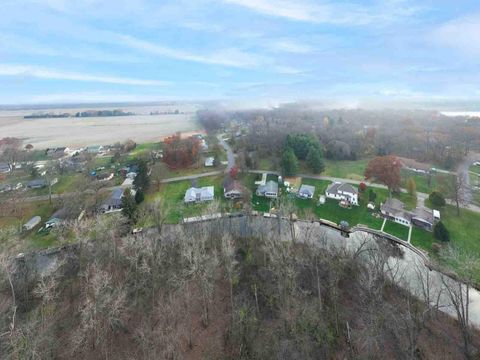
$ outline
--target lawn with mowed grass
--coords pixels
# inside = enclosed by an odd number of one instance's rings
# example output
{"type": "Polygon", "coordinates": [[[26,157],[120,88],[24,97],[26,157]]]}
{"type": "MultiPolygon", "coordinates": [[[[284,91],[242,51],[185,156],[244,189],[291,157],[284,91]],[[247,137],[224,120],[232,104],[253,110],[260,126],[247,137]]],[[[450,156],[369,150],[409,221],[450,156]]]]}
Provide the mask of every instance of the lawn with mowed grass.
{"type": "Polygon", "coordinates": [[[364,179],[364,175],[368,162],[372,159],[368,158],[367,159],[363,159],[351,161],[345,160],[331,160],[325,159],[325,169],[322,175],[327,176],[339,178],[349,179],[356,180],[360,181],[364,179]]]}
{"type": "Polygon", "coordinates": [[[415,181],[417,191],[420,192],[429,194],[433,191],[443,186],[444,187],[452,182],[454,175],[450,174],[440,173],[434,173],[430,175],[418,173],[407,169],[402,169],[401,172],[402,180],[401,187],[407,188],[407,182],[410,177],[415,181]]]}
{"type": "MultiPolygon", "coordinates": [[[[147,206],[157,200],[163,201],[165,206],[169,208],[169,213],[167,217],[167,223],[175,224],[181,222],[183,218],[202,215],[212,202],[207,202],[195,204],[185,204],[184,201],[185,192],[192,186],[192,180],[186,180],[184,181],[180,181],[162,184],[160,191],[147,194],[144,206],[147,206]]],[[[223,195],[223,176],[215,176],[211,177],[205,177],[196,179],[196,187],[214,186],[215,200],[219,201],[221,206],[228,205],[227,201],[223,195]]],[[[138,225],[145,226],[151,226],[152,224],[145,223],[138,225]]]]}
{"type": "Polygon", "coordinates": [[[406,226],[392,221],[387,220],[384,228],[383,231],[394,236],[395,236],[400,239],[406,241],[408,240],[408,237],[409,227],[406,226]]]}

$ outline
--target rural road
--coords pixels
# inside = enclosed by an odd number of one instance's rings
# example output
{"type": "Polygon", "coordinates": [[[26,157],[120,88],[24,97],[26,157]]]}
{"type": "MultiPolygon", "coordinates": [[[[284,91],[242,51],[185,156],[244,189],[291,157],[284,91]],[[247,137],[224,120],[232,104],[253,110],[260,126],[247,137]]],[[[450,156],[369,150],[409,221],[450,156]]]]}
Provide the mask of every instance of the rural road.
{"type": "Polygon", "coordinates": [[[463,185],[461,191],[461,198],[467,203],[471,204],[473,197],[472,191],[470,183],[470,178],[469,169],[472,164],[477,161],[480,161],[480,153],[469,153],[465,158],[460,164],[457,170],[457,174],[458,178],[463,180],[463,185]]]}
{"type": "Polygon", "coordinates": [[[231,168],[235,166],[235,158],[234,153],[230,146],[228,144],[223,138],[223,137],[219,135],[218,138],[221,145],[225,150],[227,153],[227,161],[228,163],[226,171],[229,172],[231,168]]]}

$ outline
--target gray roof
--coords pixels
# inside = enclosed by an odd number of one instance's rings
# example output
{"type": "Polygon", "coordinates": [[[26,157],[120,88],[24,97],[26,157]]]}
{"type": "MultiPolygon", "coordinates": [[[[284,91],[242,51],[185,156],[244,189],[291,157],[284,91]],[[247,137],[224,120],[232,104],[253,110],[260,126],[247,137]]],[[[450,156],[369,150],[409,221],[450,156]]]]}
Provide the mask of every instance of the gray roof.
{"type": "Polygon", "coordinates": [[[382,212],[385,212],[392,216],[397,217],[408,218],[409,220],[409,216],[410,214],[405,210],[405,206],[404,203],[397,199],[393,198],[389,198],[382,204],[381,204],[380,208],[382,212]]]}
{"type": "Polygon", "coordinates": [[[302,184],[298,192],[300,195],[304,195],[313,196],[315,191],[315,187],[310,185],[306,185],[302,184]]]}
{"type": "Polygon", "coordinates": [[[261,185],[259,186],[257,191],[261,193],[278,193],[278,183],[272,180],[268,181],[267,181],[265,185],[261,185]]]}
{"type": "Polygon", "coordinates": [[[118,188],[114,189],[109,199],[108,198],[104,204],[104,206],[121,206],[122,202],[122,198],[124,190],[121,188],[118,188]]]}
{"type": "Polygon", "coordinates": [[[336,182],[334,182],[328,186],[326,191],[329,193],[339,193],[340,191],[345,192],[353,193],[354,194],[358,194],[358,190],[355,187],[348,183],[336,182]]]}
{"type": "Polygon", "coordinates": [[[421,219],[430,223],[430,224],[434,224],[434,218],[433,211],[429,209],[423,207],[421,208],[416,208],[412,213],[412,218],[414,218],[421,219]]]}
{"type": "Polygon", "coordinates": [[[28,182],[27,186],[30,187],[34,187],[45,186],[47,185],[46,180],[42,179],[36,179],[29,182],[28,182]]]}

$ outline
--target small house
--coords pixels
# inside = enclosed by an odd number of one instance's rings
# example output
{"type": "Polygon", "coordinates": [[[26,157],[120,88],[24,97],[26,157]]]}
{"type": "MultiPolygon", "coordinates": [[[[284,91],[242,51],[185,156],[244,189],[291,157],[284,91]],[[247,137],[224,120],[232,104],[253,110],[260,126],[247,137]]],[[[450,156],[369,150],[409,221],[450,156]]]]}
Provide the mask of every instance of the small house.
{"type": "Polygon", "coordinates": [[[42,179],[36,179],[27,183],[27,187],[31,189],[39,189],[43,188],[47,186],[47,184],[46,180],[42,179]]]}
{"type": "Polygon", "coordinates": [[[258,196],[262,196],[270,198],[277,198],[278,196],[278,191],[279,187],[277,182],[270,180],[271,181],[267,181],[264,185],[261,185],[257,188],[256,193],[258,196]]]}
{"type": "Polygon", "coordinates": [[[214,157],[207,157],[205,160],[205,164],[204,162],[205,167],[213,167],[214,165],[214,157]]]}
{"type": "Polygon", "coordinates": [[[100,145],[95,145],[97,146],[90,146],[86,148],[86,152],[92,154],[98,154],[104,151],[104,147],[100,145]]]}
{"type": "Polygon", "coordinates": [[[440,214],[438,210],[432,210],[422,207],[418,207],[411,211],[405,210],[405,205],[400,200],[394,199],[388,199],[379,207],[383,216],[390,220],[406,226],[414,225],[428,231],[433,231],[434,226],[440,218],[440,214]]]}
{"type": "Polygon", "coordinates": [[[47,221],[45,224],[45,228],[50,228],[58,225],[67,220],[72,218],[71,214],[69,214],[69,210],[65,207],[63,207],[55,212],[47,221]]]}
{"type": "Polygon", "coordinates": [[[0,163],[0,173],[7,173],[11,172],[12,168],[12,166],[8,163],[0,163]]]}
{"type": "Polygon", "coordinates": [[[238,199],[242,197],[243,192],[243,188],[241,184],[236,180],[232,180],[234,179],[227,178],[224,182],[224,197],[228,199],[238,199]]]}
{"type": "Polygon", "coordinates": [[[358,191],[355,187],[350,184],[341,182],[334,182],[328,186],[325,193],[326,196],[333,199],[343,201],[351,205],[358,205],[358,191]]]}
{"type": "Polygon", "coordinates": [[[315,187],[310,185],[306,185],[302,184],[296,196],[302,199],[312,199],[314,195],[315,191],[315,187]]]}
{"type": "Polygon", "coordinates": [[[22,227],[24,231],[28,231],[32,229],[40,223],[41,219],[41,217],[39,216],[34,216],[26,223],[22,226],[22,227]]]}
{"type": "Polygon", "coordinates": [[[193,187],[189,188],[186,192],[184,198],[184,202],[187,203],[194,203],[199,202],[212,201],[214,198],[214,186],[208,186],[206,187],[199,188],[193,187]]]}
{"type": "Polygon", "coordinates": [[[103,212],[107,212],[120,211],[122,208],[122,199],[124,191],[122,188],[115,188],[111,194],[110,198],[109,198],[102,204],[101,209],[103,212]]]}

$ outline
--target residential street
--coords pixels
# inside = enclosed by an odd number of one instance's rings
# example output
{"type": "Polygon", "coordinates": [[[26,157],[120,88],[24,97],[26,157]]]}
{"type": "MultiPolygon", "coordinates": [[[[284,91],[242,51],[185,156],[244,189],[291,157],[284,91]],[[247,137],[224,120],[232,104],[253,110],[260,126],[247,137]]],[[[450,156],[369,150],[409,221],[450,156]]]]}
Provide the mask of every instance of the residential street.
{"type": "Polygon", "coordinates": [[[235,156],[233,151],[226,141],[225,141],[221,135],[219,135],[218,138],[220,143],[227,153],[227,158],[228,164],[226,170],[226,172],[229,172],[231,168],[235,166],[235,156]]]}

